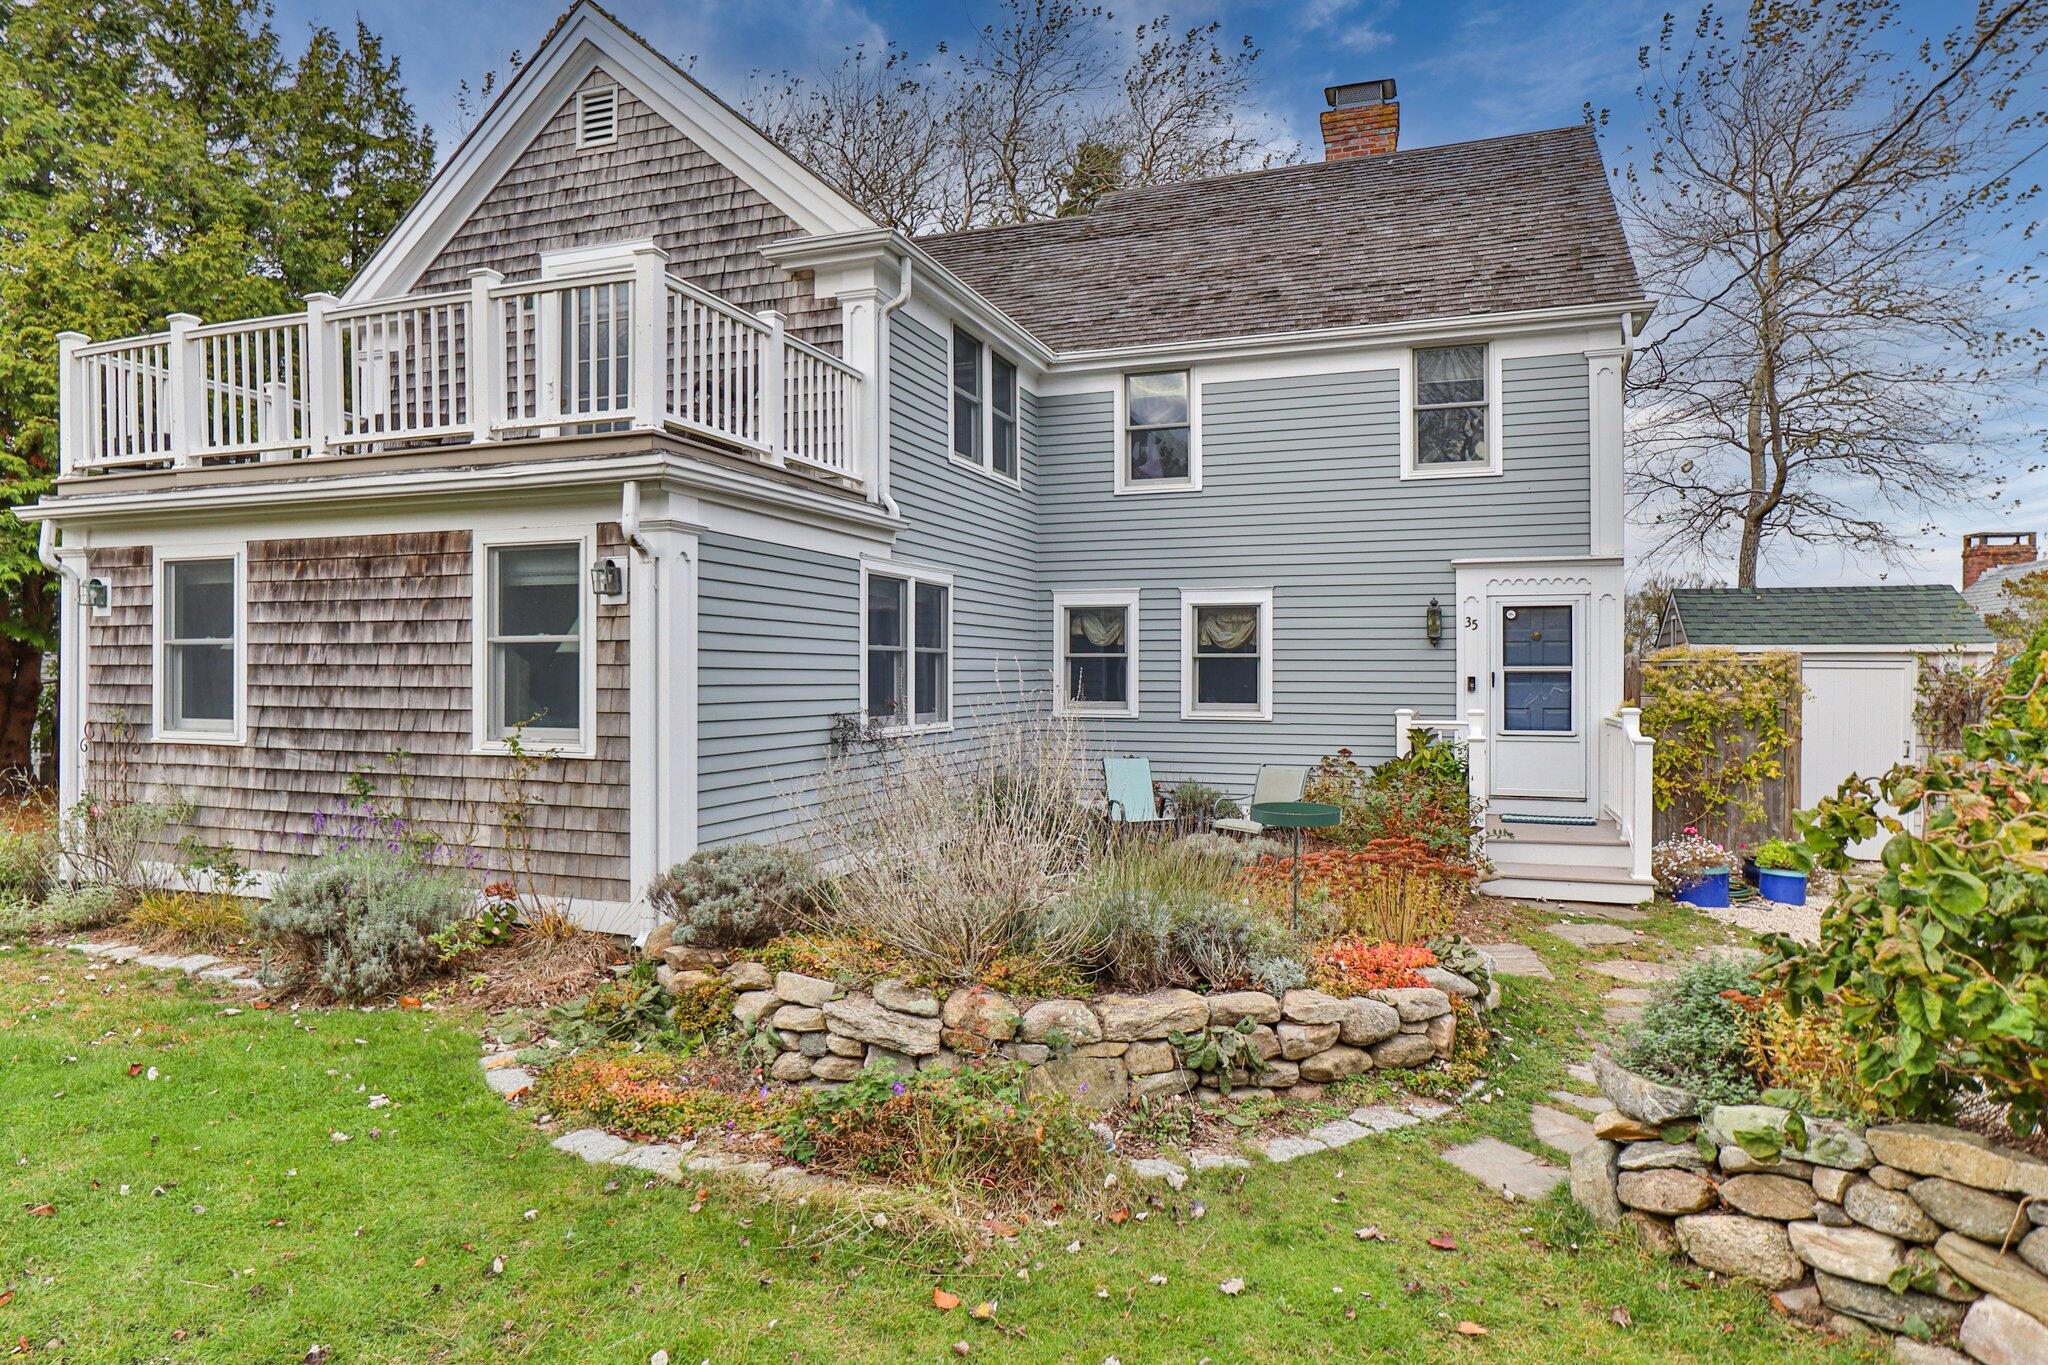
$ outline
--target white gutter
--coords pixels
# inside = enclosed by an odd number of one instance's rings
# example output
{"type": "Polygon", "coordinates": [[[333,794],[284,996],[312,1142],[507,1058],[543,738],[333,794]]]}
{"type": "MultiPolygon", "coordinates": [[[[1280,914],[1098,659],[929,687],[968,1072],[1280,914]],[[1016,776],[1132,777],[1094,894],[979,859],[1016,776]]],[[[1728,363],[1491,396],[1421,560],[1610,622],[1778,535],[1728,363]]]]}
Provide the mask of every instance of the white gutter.
{"type": "Polygon", "coordinates": [[[63,578],[69,578],[76,582],[82,581],[80,575],[57,555],[55,548],[56,522],[44,518],[39,525],[38,538],[38,558],[44,565],[63,578]]]}

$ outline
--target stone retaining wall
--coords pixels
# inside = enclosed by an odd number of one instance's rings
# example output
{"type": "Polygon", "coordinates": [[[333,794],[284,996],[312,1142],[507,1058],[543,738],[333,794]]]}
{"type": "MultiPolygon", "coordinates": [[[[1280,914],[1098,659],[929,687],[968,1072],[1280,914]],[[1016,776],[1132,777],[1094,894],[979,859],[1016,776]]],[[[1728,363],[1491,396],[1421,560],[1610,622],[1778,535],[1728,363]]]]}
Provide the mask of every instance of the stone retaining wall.
{"type": "Polygon", "coordinates": [[[1901,1335],[1896,1351],[1902,1360],[1997,1365],[2048,1361],[2048,1162],[2004,1148],[1979,1135],[1939,1125],[1904,1122],[1867,1128],[1809,1117],[1796,1124],[1785,1109],[1760,1105],[1700,1107],[1693,1096],[1595,1057],[1595,1073],[1613,1108],[1594,1122],[1597,1139],[1573,1157],[1571,1187],[1575,1200],[1605,1226],[1630,1225],[1651,1248],[1682,1253],[1709,1270],[1771,1289],[1781,1308],[1817,1322],[1862,1324],[1901,1335]],[[1780,1146],[1768,1161],[1751,1153],[1780,1146]]]}
{"type": "Polygon", "coordinates": [[[1474,982],[1442,968],[1425,968],[1426,987],[1376,991],[1344,999],[1313,990],[1228,992],[1208,995],[1173,988],[1142,995],[1105,994],[1088,999],[1016,999],[980,986],[944,994],[890,979],[851,991],[834,981],[727,959],[721,953],[654,942],[664,962],[656,975],[670,989],[721,982],[736,993],[733,1014],[743,1023],[770,1027],[781,1048],[768,1074],[790,1084],[840,1084],[872,1065],[908,1070],[952,1069],[968,1058],[1001,1054],[1034,1068],[1027,1087],[1066,1092],[1093,1108],[1112,1109],[1139,1098],[1216,1091],[1220,1076],[1190,1072],[1167,1037],[1252,1022],[1251,1045],[1266,1064],[1261,1071],[1239,1070],[1228,1077],[1232,1090],[1276,1094],[1373,1070],[1417,1067],[1451,1054],[1456,1026],[1452,995],[1486,1007],[1474,982]]]}

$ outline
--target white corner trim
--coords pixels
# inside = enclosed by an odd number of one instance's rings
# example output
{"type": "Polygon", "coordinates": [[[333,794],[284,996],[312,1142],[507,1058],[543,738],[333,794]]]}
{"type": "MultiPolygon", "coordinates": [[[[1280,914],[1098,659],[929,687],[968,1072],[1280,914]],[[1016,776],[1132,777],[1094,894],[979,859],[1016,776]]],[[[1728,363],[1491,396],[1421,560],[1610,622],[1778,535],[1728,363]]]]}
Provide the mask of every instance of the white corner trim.
{"type": "Polygon", "coordinates": [[[1502,370],[1502,349],[1496,341],[1485,337],[1449,338],[1402,350],[1396,359],[1400,382],[1400,451],[1399,478],[1403,481],[1433,481],[1500,477],[1504,472],[1502,370]],[[1485,347],[1488,461],[1483,465],[1421,466],[1416,465],[1416,402],[1415,350],[1474,343],[1485,347]]]}
{"type": "Polygon", "coordinates": [[[574,543],[578,548],[577,589],[579,604],[579,718],[574,740],[566,739],[563,731],[535,730],[521,744],[529,754],[554,758],[595,758],[596,751],[597,644],[595,600],[588,591],[596,537],[594,525],[565,532],[559,524],[479,530],[471,534],[472,582],[471,617],[472,651],[472,753],[503,756],[512,753],[509,741],[493,734],[489,629],[492,594],[491,569],[494,548],[574,543]]]}
{"type": "Polygon", "coordinates": [[[875,228],[874,221],[713,94],[593,4],[578,3],[487,111],[477,127],[460,143],[418,201],[346,289],[345,303],[403,293],[592,71],[601,66],[616,85],[661,115],[810,234],[829,234],[875,228]]]}
{"type": "Polygon", "coordinates": [[[1113,496],[1146,496],[1201,492],[1203,487],[1202,432],[1202,386],[1206,376],[1195,367],[1135,367],[1118,375],[1113,392],[1113,485],[1113,496]],[[1189,478],[1177,480],[1132,480],[1128,479],[1128,379],[1134,375],[1181,372],[1187,374],[1189,413],[1189,478]]]}
{"type": "Polygon", "coordinates": [[[222,541],[205,544],[181,545],[175,549],[152,552],[151,649],[151,740],[157,743],[238,747],[248,744],[247,666],[249,650],[247,598],[247,542],[222,541]],[[233,564],[234,641],[233,720],[227,731],[172,729],[167,714],[167,567],[174,562],[227,559],[233,564]]]}
{"type": "Polygon", "coordinates": [[[1140,658],[1141,632],[1141,594],[1139,588],[1086,590],[1061,590],[1054,592],[1052,625],[1055,649],[1053,698],[1055,714],[1089,718],[1137,718],[1140,714],[1141,682],[1140,658]],[[1121,706],[1077,702],[1067,698],[1067,633],[1064,619],[1069,608],[1094,608],[1119,606],[1127,611],[1127,701],[1121,706]]]}
{"type": "Polygon", "coordinates": [[[905,684],[911,706],[911,718],[903,723],[879,726],[880,732],[891,736],[932,735],[952,732],[956,724],[955,668],[958,643],[955,633],[956,594],[954,573],[950,570],[865,554],[860,559],[858,614],[858,713],[864,724],[869,716],[868,675],[868,587],[871,574],[906,582],[903,625],[905,684]],[[945,677],[946,716],[943,721],[919,724],[915,720],[915,586],[922,583],[946,588],[945,677]]]}
{"type": "Polygon", "coordinates": [[[1274,638],[1273,606],[1274,590],[1270,587],[1181,589],[1179,666],[1182,719],[1225,722],[1270,721],[1273,717],[1274,638]],[[1206,606],[1237,606],[1252,605],[1259,608],[1260,703],[1256,709],[1199,708],[1194,701],[1193,647],[1195,638],[1195,608],[1206,606]]]}

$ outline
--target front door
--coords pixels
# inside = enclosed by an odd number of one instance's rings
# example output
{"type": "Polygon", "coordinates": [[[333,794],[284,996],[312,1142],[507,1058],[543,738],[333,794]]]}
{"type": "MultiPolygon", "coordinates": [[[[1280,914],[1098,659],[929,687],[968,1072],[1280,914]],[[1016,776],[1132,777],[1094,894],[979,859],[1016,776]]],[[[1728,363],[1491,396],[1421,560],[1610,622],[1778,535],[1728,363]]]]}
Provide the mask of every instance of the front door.
{"type": "Polygon", "coordinates": [[[1492,789],[1495,796],[1584,801],[1587,794],[1586,605],[1585,597],[1495,599],[1491,600],[1491,741],[1492,789]]]}

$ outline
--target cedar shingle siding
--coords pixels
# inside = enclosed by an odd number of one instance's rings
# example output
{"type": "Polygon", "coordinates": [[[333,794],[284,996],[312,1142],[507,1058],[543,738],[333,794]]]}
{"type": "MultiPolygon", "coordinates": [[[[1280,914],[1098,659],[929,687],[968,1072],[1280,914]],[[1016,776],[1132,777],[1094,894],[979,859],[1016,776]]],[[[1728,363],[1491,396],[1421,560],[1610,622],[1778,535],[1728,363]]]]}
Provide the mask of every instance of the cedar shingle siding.
{"type": "MultiPolygon", "coordinates": [[[[199,805],[192,828],[204,842],[225,844],[253,868],[276,869],[291,855],[316,851],[315,826],[343,812],[349,775],[368,768],[381,798],[396,805],[401,776],[410,780],[413,813],[458,848],[453,860],[480,886],[489,874],[509,872],[498,812],[511,762],[471,752],[471,547],[467,531],[250,542],[247,552],[249,742],[243,746],[150,742],[153,562],[148,548],[95,549],[90,572],[110,580],[114,609],[106,619],[90,619],[87,793],[105,792],[125,780],[132,795],[181,793],[199,805]]],[[[597,608],[597,758],[547,760],[534,773],[530,870],[542,894],[614,902],[628,900],[627,609],[597,608]]],[[[600,526],[599,553],[623,552],[616,524],[600,526]]]]}
{"type": "MultiPolygon", "coordinates": [[[[817,300],[805,281],[794,280],[758,255],[760,246],[799,234],[797,225],[624,87],[619,88],[619,140],[598,148],[577,150],[573,95],[501,179],[413,287],[424,291],[458,287],[472,268],[495,268],[514,278],[537,276],[542,251],[650,237],[670,254],[670,271],[750,312],[777,308],[789,316],[791,332],[836,352],[840,341],[838,305],[817,300]]],[[[599,70],[583,84],[585,89],[611,81],[599,70]]]]}

